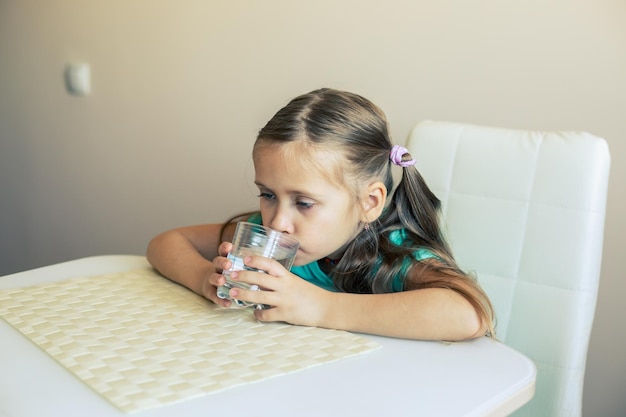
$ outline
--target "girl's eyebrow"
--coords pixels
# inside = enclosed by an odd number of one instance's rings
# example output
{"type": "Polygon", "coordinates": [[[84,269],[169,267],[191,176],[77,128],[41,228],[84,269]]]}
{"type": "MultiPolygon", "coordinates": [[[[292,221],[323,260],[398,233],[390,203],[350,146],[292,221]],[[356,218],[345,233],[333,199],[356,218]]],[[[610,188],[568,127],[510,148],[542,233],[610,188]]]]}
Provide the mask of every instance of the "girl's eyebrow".
{"type": "MultiPolygon", "coordinates": [[[[313,194],[309,192],[298,190],[288,190],[287,193],[288,194],[296,196],[302,196],[314,199],[318,199],[321,197],[320,196],[313,194]]],[[[255,183],[257,187],[265,189],[272,191],[272,189],[271,188],[266,186],[260,182],[255,180],[254,183],[255,183]]]]}
{"type": "Polygon", "coordinates": [[[257,187],[260,188],[266,189],[271,191],[271,189],[263,184],[255,180],[254,182],[257,187]]]}

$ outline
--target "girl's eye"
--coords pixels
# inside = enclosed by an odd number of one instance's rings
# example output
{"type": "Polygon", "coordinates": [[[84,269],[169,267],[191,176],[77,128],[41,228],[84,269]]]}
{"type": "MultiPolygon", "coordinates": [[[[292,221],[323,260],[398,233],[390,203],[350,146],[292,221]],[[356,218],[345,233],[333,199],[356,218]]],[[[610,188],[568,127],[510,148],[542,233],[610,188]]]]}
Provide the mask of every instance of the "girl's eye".
{"type": "Polygon", "coordinates": [[[303,201],[299,200],[301,201],[296,201],[296,205],[300,208],[307,209],[312,207],[313,205],[313,203],[305,201],[303,201]]]}
{"type": "MultiPolygon", "coordinates": [[[[312,202],[304,200],[296,200],[294,205],[301,209],[308,209],[314,206],[314,202],[312,202]]],[[[272,201],[272,202],[276,200],[276,195],[270,192],[269,192],[264,191],[259,193],[258,197],[263,200],[272,201]]]]}

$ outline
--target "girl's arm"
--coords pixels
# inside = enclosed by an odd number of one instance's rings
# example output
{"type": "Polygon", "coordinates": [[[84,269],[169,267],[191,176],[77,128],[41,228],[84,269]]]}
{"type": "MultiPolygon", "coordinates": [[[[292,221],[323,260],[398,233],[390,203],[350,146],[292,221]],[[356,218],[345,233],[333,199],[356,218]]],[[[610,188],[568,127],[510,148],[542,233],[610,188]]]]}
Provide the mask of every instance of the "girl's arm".
{"type": "Polygon", "coordinates": [[[434,259],[423,260],[422,265],[411,268],[406,279],[405,291],[375,296],[368,300],[364,298],[357,299],[353,297],[342,301],[348,305],[349,310],[345,316],[346,323],[339,326],[351,326],[387,329],[382,335],[418,339],[458,341],[486,335],[487,330],[492,330],[489,317],[482,318],[484,313],[489,316],[490,306],[485,311],[469,302],[467,296],[481,306],[486,296],[470,277],[460,274],[454,275],[436,268],[444,266],[434,259]],[[369,318],[363,320],[368,304],[377,310],[370,311],[369,318]],[[426,267],[426,263],[433,267],[426,267]]]}
{"type": "Polygon", "coordinates": [[[294,324],[321,327],[409,339],[458,341],[485,335],[486,328],[473,306],[460,294],[450,289],[438,288],[410,289],[406,291],[386,294],[358,294],[329,292],[303,280],[287,272],[279,265],[258,257],[251,257],[245,261],[250,266],[268,271],[269,275],[252,272],[239,272],[230,278],[258,285],[266,291],[231,290],[231,296],[258,304],[265,304],[275,306],[265,310],[255,310],[255,316],[262,321],[284,321],[294,324]]]}
{"type": "MultiPolygon", "coordinates": [[[[221,299],[216,296],[216,287],[223,278],[217,272],[212,260],[219,255],[220,236],[221,224],[212,224],[185,227],[174,229],[160,234],[152,239],[148,246],[146,256],[151,265],[166,277],[183,285],[198,294],[203,296],[220,305],[225,306],[230,305],[230,301],[221,299]]],[[[234,231],[234,225],[226,227],[224,239],[230,241],[234,231]]]]}
{"type": "Polygon", "coordinates": [[[436,288],[427,288],[387,294],[364,294],[330,293],[328,297],[329,304],[320,317],[321,327],[330,327],[338,329],[396,337],[413,339],[458,341],[484,335],[485,328],[471,304],[461,295],[450,289],[436,288]]]}
{"type": "MultiPolygon", "coordinates": [[[[465,298],[453,290],[438,288],[418,289],[386,294],[354,294],[329,292],[303,280],[288,272],[275,261],[253,256],[249,261],[249,265],[270,272],[266,274],[242,271],[232,274],[231,278],[257,284],[268,291],[231,290],[231,296],[255,303],[277,306],[266,310],[255,310],[254,314],[262,321],[284,321],[294,324],[320,327],[411,339],[456,341],[484,335],[486,329],[475,310],[465,298]]],[[[228,252],[227,244],[218,245],[221,225],[205,225],[180,228],[165,232],[155,237],[148,246],[147,255],[149,262],[163,275],[226,308],[232,302],[216,297],[216,286],[224,284],[224,277],[215,270],[230,267],[229,261],[218,256],[228,252]],[[218,265],[208,260],[213,258],[218,265]]],[[[225,240],[231,240],[234,229],[234,225],[225,232],[225,240]]]]}

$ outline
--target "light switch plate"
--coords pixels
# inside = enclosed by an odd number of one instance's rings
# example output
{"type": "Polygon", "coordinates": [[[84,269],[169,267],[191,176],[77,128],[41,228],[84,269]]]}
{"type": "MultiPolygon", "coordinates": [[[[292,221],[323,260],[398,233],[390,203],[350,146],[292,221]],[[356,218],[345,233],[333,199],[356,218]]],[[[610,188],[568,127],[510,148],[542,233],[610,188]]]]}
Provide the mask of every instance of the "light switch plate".
{"type": "Polygon", "coordinates": [[[74,63],[66,65],[65,76],[66,88],[69,93],[78,96],[87,96],[91,91],[91,86],[90,65],[86,63],[74,63]]]}

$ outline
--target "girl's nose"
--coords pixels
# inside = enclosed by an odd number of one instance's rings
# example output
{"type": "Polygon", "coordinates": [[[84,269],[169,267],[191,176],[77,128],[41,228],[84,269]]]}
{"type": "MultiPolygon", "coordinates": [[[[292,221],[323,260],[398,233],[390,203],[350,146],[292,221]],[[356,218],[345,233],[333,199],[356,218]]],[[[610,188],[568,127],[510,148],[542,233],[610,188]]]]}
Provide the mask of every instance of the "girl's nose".
{"type": "Polygon", "coordinates": [[[270,222],[269,227],[280,232],[293,233],[293,223],[287,209],[278,208],[270,222]]]}

